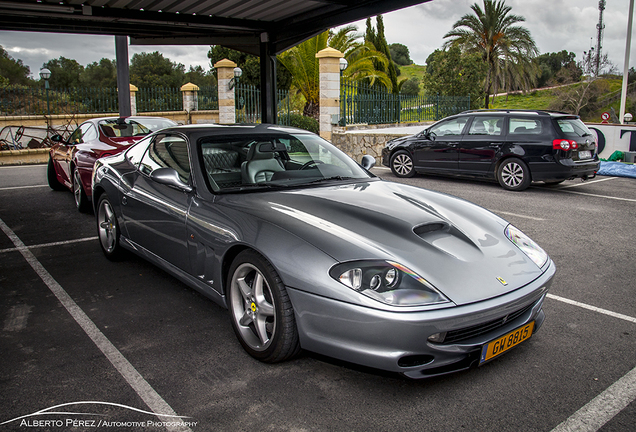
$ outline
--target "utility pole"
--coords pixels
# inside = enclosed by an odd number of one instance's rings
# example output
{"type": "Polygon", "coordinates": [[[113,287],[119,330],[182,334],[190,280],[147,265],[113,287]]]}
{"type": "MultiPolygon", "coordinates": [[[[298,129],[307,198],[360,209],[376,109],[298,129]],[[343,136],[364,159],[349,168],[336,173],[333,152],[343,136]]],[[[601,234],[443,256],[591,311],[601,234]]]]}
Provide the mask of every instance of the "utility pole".
{"type": "Polygon", "coordinates": [[[595,76],[599,75],[600,64],[601,60],[601,54],[603,31],[605,27],[603,23],[603,11],[605,10],[606,0],[600,0],[598,5],[599,11],[599,22],[597,25],[597,43],[596,47],[595,70],[595,76]]]}

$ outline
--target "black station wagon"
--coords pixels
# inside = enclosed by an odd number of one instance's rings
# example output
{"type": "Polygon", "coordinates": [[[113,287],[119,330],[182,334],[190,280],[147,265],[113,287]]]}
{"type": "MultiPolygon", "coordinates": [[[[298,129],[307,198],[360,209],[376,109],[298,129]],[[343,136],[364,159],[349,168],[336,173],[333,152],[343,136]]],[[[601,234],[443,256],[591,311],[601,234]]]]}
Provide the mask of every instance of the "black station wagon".
{"type": "Polygon", "coordinates": [[[497,180],[503,188],[516,191],[524,190],[533,182],[544,182],[548,184],[556,184],[569,179],[579,178],[586,180],[595,176],[599,168],[598,147],[595,137],[577,115],[544,111],[508,110],[475,110],[448,117],[437,122],[418,134],[389,141],[383,150],[382,163],[390,168],[396,177],[411,177],[417,173],[462,176],[497,180]]]}

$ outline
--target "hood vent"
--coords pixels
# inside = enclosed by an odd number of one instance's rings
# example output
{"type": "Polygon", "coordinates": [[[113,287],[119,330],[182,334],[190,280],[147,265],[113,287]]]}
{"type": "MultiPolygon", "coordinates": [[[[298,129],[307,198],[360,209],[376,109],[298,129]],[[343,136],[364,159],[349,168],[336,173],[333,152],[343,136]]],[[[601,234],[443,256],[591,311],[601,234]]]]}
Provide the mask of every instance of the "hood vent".
{"type": "Polygon", "coordinates": [[[413,232],[424,241],[436,249],[444,253],[463,261],[476,261],[482,259],[483,255],[479,247],[457,228],[446,222],[433,222],[414,227],[413,232]]]}
{"type": "Polygon", "coordinates": [[[424,237],[428,234],[438,231],[449,231],[450,227],[447,223],[438,222],[434,223],[431,223],[418,226],[413,229],[414,233],[420,237],[424,237]]]}

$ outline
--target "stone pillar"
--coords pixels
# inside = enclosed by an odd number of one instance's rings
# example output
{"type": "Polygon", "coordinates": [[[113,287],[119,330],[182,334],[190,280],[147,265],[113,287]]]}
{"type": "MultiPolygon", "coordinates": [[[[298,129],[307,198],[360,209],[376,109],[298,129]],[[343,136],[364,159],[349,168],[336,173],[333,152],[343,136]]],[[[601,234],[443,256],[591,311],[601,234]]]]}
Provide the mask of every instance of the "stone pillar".
{"type": "Polygon", "coordinates": [[[137,115],[136,98],[136,93],[138,89],[135,85],[131,84],[129,85],[130,91],[130,97],[131,111],[131,115],[133,116],[137,115]]]}
{"type": "Polygon", "coordinates": [[[344,57],[343,53],[335,49],[328,47],[315,54],[319,61],[320,103],[319,129],[321,137],[327,140],[331,140],[332,134],[332,116],[336,115],[338,119],[340,115],[340,75],[339,60],[344,57]]]}
{"type": "Polygon", "coordinates": [[[235,117],[235,92],[234,87],[230,89],[230,82],[234,77],[233,71],[237,64],[227,59],[222,59],[213,66],[217,70],[218,86],[219,120],[219,124],[232,124],[236,122],[235,117]]]}
{"type": "Polygon", "coordinates": [[[199,87],[191,82],[183,85],[180,89],[182,93],[183,99],[183,106],[184,110],[189,112],[198,110],[198,93],[199,87]]]}

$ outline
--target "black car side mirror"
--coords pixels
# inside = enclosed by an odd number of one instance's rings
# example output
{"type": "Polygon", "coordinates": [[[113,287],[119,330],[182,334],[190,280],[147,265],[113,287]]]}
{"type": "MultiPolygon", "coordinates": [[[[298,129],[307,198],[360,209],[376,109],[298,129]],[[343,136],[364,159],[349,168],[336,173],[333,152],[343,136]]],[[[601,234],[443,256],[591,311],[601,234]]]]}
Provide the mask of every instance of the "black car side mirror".
{"type": "Polygon", "coordinates": [[[163,184],[177,189],[186,192],[191,192],[192,188],[181,180],[178,173],[175,169],[167,167],[155,169],[150,175],[150,178],[160,184],[163,184]]]}
{"type": "Polygon", "coordinates": [[[369,170],[374,167],[376,163],[376,159],[372,156],[368,155],[364,155],[361,161],[361,165],[364,169],[369,170]]]}
{"type": "Polygon", "coordinates": [[[58,134],[54,134],[56,135],[52,135],[50,138],[51,141],[57,143],[66,143],[66,142],[62,136],[63,135],[58,134]]]}

